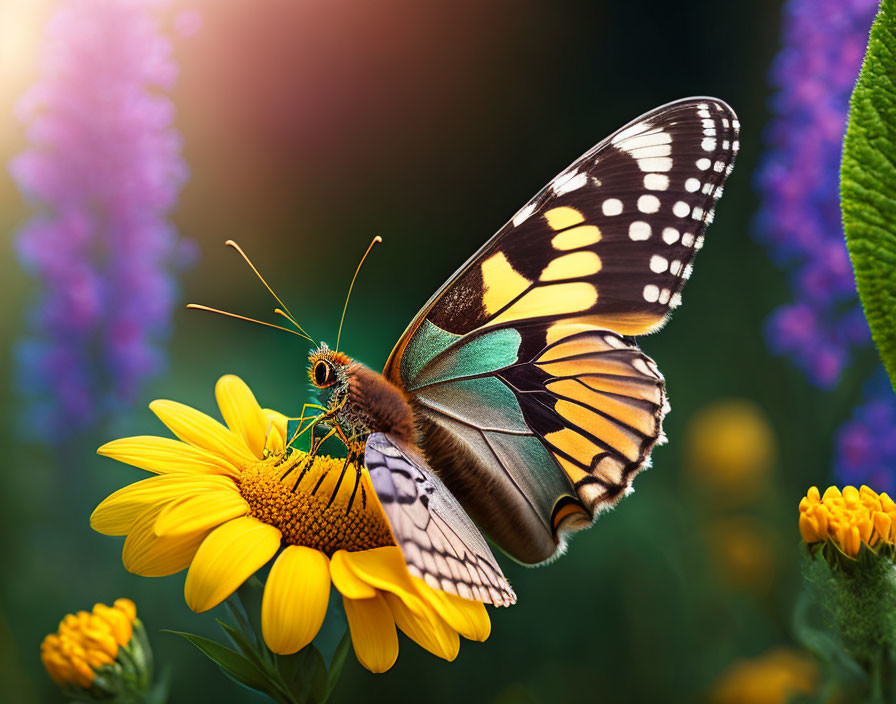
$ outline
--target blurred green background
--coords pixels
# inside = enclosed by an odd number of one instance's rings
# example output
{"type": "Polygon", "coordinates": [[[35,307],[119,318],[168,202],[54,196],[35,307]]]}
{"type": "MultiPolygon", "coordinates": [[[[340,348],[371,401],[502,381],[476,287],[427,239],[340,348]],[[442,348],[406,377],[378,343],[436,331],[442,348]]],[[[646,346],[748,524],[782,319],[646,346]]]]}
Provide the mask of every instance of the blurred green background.
{"type": "MultiPolygon", "coordinates": [[[[485,644],[464,643],[456,663],[444,663],[403,639],[399,661],[387,675],[371,676],[351,658],[333,701],[425,699],[434,702],[549,702],[559,699],[612,702],[701,701],[730,663],[792,642],[792,609],[799,587],[796,505],[808,486],[828,480],[833,429],[845,418],[873,361],[869,355],[832,394],[815,390],[787,362],[768,355],[761,331],[767,312],[788,298],[786,279],[750,236],[756,202],[751,183],[767,112],[767,70],[778,45],[781,7],[779,2],[458,0],[435,3],[410,0],[220,0],[175,6],[199,8],[204,24],[197,36],[175,40],[181,73],[174,96],[191,176],[173,218],[182,234],[197,241],[202,257],[182,279],[182,298],[270,320],[270,299],[240,260],[222,244],[228,237],[239,241],[312,335],[334,341],[345,291],[357,261],[373,235],[385,238],[359,278],[343,338],[346,351],[378,369],[412,316],[442,282],[537,190],[583,151],[621,124],[658,104],[697,93],[729,101],[742,119],[742,152],[685,295],[685,304],[662,332],[641,342],[666,375],[673,410],[665,426],[670,443],[654,452],[653,468],[636,480],[636,493],[571,544],[568,555],[548,567],[527,570],[503,560],[520,600],[512,609],[493,611],[493,634],[485,644]],[[745,411],[758,425],[757,435],[733,440],[758,449],[756,476],[717,487],[701,454],[696,415],[715,402],[733,397],[752,401],[745,411]]],[[[0,686],[8,701],[28,703],[59,700],[37,657],[40,642],[64,613],[127,595],[136,601],[162,666],[173,667],[173,701],[261,701],[225,679],[210,662],[161,627],[218,635],[214,613],[194,616],[182,600],[183,575],[150,580],[126,573],[120,562],[121,541],[91,532],[87,516],[104,495],[143,474],[94,455],[95,447],[122,434],[165,433],[144,403],[161,396],[214,412],[212,385],[226,371],[243,376],[263,404],[289,412],[309,400],[302,340],[180,308],[176,314],[167,373],[153,381],[133,411],[55,451],[18,441],[18,402],[12,390],[11,349],[35,290],[12,254],[13,231],[29,211],[4,170],[0,174],[0,232],[2,236],[0,484],[0,686]]],[[[53,5],[47,0],[0,0],[0,163],[25,148],[23,129],[13,116],[14,101],[36,77],[42,25],[53,5]]]]}

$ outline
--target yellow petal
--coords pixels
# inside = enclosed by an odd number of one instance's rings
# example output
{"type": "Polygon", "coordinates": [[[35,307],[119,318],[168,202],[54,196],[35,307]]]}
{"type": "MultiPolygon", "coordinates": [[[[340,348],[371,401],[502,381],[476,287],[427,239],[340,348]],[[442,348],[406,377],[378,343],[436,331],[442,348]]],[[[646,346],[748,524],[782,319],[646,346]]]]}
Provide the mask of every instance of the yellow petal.
{"type": "Polygon", "coordinates": [[[334,584],[342,595],[351,599],[362,599],[373,598],[377,593],[375,589],[354,574],[346,561],[347,551],[339,550],[333,554],[330,563],[330,573],[334,584]]]}
{"type": "Polygon", "coordinates": [[[227,477],[211,475],[168,474],[149,478],[124,487],[113,493],[98,505],[91,516],[90,523],[94,530],[107,535],[125,535],[131,531],[138,517],[151,506],[187,496],[213,491],[236,488],[233,481],[227,477]]]}
{"type": "Polygon", "coordinates": [[[267,426],[266,419],[253,393],[242,379],[234,375],[224,375],[218,381],[215,388],[216,399],[223,418],[230,430],[241,436],[246,445],[257,458],[263,458],[267,426]]]}
{"type": "Polygon", "coordinates": [[[389,546],[354,552],[346,552],[345,561],[355,576],[376,589],[390,592],[400,597],[410,609],[421,616],[426,607],[417,591],[400,550],[397,546],[389,546]]]}
{"type": "Polygon", "coordinates": [[[801,514],[799,518],[799,528],[804,541],[808,544],[811,544],[817,542],[823,538],[818,529],[816,521],[813,518],[806,514],[801,514]]]}
{"type": "Polygon", "coordinates": [[[398,642],[395,624],[391,611],[382,595],[378,594],[373,598],[360,600],[343,598],[344,607],[352,638],[353,648],[359,662],[368,670],[375,673],[385,672],[392,667],[398,657],[398,642]]]}
{"type": "Polygon", "coordinates": [[[148,406],[159,418],[178,438],[195,446],[221,456],[237,468],[249,463],[257,462],[257,458],[253,455],[241,437],[210,417],[191,407],[169,400],[155,400],[148,406]]]}
{"type": "Polygon", "coordinates": [[[467,639],[479,641],[484,641],[489,637],[491,625],[488,613],[483,603],[471,600],[430,587],[424,581],[417,578],[413,578],[420,594],[436,611],[439,615],[448,625],[467,639]]]}
{"type": "Polygon", "coordinates": [[[426,650],[437,656],[449,661],[454,661],[459,651],[459,635],[443,621],[433,609],[426,609],[423,615],[418,615],[407,608],[403,600],[392,594],[387,592],[383,594],[395,620],[397,626],[409,637],[426,650]]]}
{"type": "Polygon", "coordinates": [[[202,612],[211,609],[227,598],[247,579],[270,559],[280,546],[281,535],[280,530],[249,516],[231,520],[212,531],[204,540],[193,558],[185,583],[185,598],[188,605],[194,612],[202,612]]]}
{"type": "Polygon", "coordinates": [[[265,419],[265,426],[267,434],[266,445],[266,449],[270,452],[276,454],[280,453],[285,449],[288,420],[286,416],[276,411],[269,409],[261,409],[265,419]]]}
{"type": "Polygon", "coordinates": [[[295,653],[310,643],[317,634],[324,620],[328,604],[330,591],[329,560],[322,552],[307,547],[289,546],[276,558],[266,581],[262,604],[262,629],[265,642],[273,652],[284,655],[295,653]]]}
{"type": "Polygon", "coordinates": [[[100,447],[96,453],[154,473],[186,473],[235,475],[237,472],[233,465],[220,456],[174,439],[152,436],[135,436],[112,441],[100,447]]]}
{"type": "Polygon", "coordinates": [[[249,505],[234,486],[228,490],[209,491],[167,503],[154,525],[154,530],[157,536],[174,535],[182,535],[210,529],[222,524],[231,519],[247,515],[250,509],[249,505]]]}
{"type": "Polygon", "coordinates": [[[157,537],[152,529],[163,506],[156,506],[146,510],[138,519],[128,535],[123,548],[122,557],[123,564],[128,571],[142,576],[153,577],[166,576],[180,571],[188,567],[206,535],[207,531],[177,536],[157,537]]]}

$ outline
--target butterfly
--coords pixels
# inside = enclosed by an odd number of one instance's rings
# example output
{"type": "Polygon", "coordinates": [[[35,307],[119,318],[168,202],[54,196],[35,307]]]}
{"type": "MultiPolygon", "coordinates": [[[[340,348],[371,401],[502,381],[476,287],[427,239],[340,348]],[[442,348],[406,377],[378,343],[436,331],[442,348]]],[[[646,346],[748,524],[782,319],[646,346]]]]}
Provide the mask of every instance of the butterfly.
{"type": "Polygon", "coordinates": [[[698,97],[680,100],[650,111],[605,138],[564,170],[522,208],[434,294],[402,334],[380,374],[324,343],[309,354],[309,377],[322,396],[321,422],[344,439],[351,457],[362,457],[411,573],[445,592],[498,605],[514,603],[515,595],[482,533],[517,562],[537,565],[563,553],[568,535],[592,525],[597,516],[631,491],[633,477],[647,465],[652,447],[663,440],[662,421],[668,410],[663,376],[633,338],[657,331],[681,301],[681,292],[738,152],[738,120],[732,109],[719,99],[698,97]]]}

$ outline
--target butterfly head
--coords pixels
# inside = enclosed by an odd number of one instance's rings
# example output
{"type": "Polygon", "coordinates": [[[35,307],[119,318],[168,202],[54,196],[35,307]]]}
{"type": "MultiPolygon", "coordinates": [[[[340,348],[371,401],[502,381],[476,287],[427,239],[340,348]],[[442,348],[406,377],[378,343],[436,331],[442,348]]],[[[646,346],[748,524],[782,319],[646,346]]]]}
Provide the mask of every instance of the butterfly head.
{"type": "Polygon", "coordinates": [[[350,374],[349,367],[353,364],[353,360],[343,353],[330,349],[326,343],[322,343],[310,352],[308,370],[309,378],[313,386],[326,392],[322,401],[331,409],[342,405],[349,391],[349,380],[350,374]]]}

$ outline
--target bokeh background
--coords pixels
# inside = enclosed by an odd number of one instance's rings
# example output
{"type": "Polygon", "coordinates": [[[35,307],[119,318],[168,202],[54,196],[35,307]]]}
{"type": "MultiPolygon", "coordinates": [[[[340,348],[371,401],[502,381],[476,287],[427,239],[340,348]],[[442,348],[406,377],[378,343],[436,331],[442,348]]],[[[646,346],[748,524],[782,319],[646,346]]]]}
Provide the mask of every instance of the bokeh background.
{"type": "MultiPolygon", "coordinates": [[[[198,256],[177,278],[176,310],[164,350],[164,368],[111,415],[74,434],[45,430],[27,407],[13,358],[41,284],[22,270],[15,253],[16,231],[33,211],[8,172],[0,170],[0,400],[0,571],[0,686],[7,702],[53,702],[59,699],[38,660],[38,643],[64,613],[126,595],[137,602],[162,668],[172,667],[173,701],[261,701],[225,679],[213,665],[162,627],[216,635],[215,612],[197,617],[183,603],[183,575],[148,580],[123,571],[119,541],[90,531],[88,514],[105,495],[142,474],[95,455],[95,447],[118,435],[164,432],[145,405],[152,398],[173,398],[214,413],[212,386],[227,371],[244,377],[263,404],[286,411],[308,400],[304,343],[297,338],[182,309],[191,300],[271,320],[269,296],[223,241],[238,240],[313,336],[334,341],[345,291],[360,255],[374,234],[385,238],[360,275],[343,334],[343,349],[378,369],[412,316],[444,280],[538,189],[577,156],[618,126],[656,105],[691,94],[716,95],[733,105],[742,122],[742,151],[684,297],[685,303],[662,332],[641,342],[666,375],[673,410],[666,423],[669,442],[654,453],[654,467],[637,479],[635,494],[573,541],[568,555],[547,568],[527,569],[503,561],[521,600],[514,608],[493,612],[493,634],[485,644],[464,644],[456,663],[444,663],[404,640],[398,664],[386,675],[371,676],[351,658],[333,701],[550,702],[560,698],[601,702],[700,701],[737,662],[793,646],[793,607],[800,589],[796,505],[808,486],[830,481],[836,429],[848,418],[876,361],[872,350],[861,352],[834,389],[818,389],[787,360],[770,354],[763,331],[770,312],[790,297],[788,278],[756,240],[754,175],[769,114],[769,69],[780,43],[782,8],[780,2],[457,0],[437,3],[408,0],[225,0],[178,2],[156,7],[180,72],[170,92],[189,176],[169,217],[182,237],[193,241],[198,256]]],[[[0,0],[0,163],[27,148],[26,131],[13,109],[23,92],[39,79],[44,26],[56,4],[49,0],[0,0]]]]}

